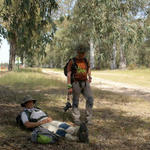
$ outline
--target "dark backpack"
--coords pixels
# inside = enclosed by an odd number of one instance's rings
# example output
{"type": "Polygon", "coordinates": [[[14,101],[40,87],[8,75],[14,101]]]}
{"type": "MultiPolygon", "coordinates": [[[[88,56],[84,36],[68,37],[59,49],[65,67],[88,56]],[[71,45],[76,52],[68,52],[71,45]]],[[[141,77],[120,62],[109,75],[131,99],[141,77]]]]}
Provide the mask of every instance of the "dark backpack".
{"type": "MultiPolygon", "coordinates": [[[[22,129],[27,129],[24,125],[22,121],[21,116],[22,112],[25,112],[28,118],[30,118],[31,112],[30,112],[26,110],[25,110],[21,112],[17,115],[16,120],[17,125],[22,129]]],[[[32,131],[34,129],[28,129],[32,131]]]]}
{"type": "Polygon", "coordinates": [[[38,127],[34,129],[31,136],[31,141],[36,143],[45,144],[53,144],[57,142],[58,142],[59,138],[57,135],[45,128],[41,127],[38,127]]]}
{"type": "MultiPolygon", "coordinates": [[[[72,83],[74,79],[74,75],[76,72],[78,68],[78,65],[76,63],[76,58],[75,57],[71,59],[69,59],[69,60],[66,64],[64,68],[64,75],[67,76],[67,72],[68,74],[67,69],[68,65],[71,60],[73,63],[71,69],[71,73],[72,71],[71,76],[71,83],[72,83]]],[[[88,62],[86,58],[84,58],[84,60],[87,66],[87,70],[88,68],[88,62]]]]}
{"type": "Polygon", "coordinates": [[[71,68],[72,72],[74,72],[75,73],[78,67],[76,63],[76,58],[75,57],[71,59],[69,59],[69,60],[66,64],[64,68],[64,75],[67,76],[67,68],[70,61],[74,62],[73,63],[71,68]]]}

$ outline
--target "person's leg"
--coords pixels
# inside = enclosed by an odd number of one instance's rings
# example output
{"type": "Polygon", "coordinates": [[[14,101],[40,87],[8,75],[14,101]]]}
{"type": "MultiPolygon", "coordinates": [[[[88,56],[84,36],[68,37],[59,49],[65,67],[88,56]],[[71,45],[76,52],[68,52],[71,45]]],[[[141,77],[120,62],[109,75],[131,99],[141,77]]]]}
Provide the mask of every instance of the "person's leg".
{"type": "Polygon", "coordinates": [[[79,141],[79,138],[77,136],[73,136],[73,135],[67,133],[65,136],[65,140],[66,139],[69,141],[79,141]]]}
{"type": "Polygon", "coordinates": [[[56,125],[58,128],[59,134],[63,135],[62,134],[62,130],[64,130],[66,132],[64,136],[67,140],[72,141],[78,141],[88,143],[89,139],[88,138],[88,130],[85,123],[81,123],[80,126],[75,126],[75,127],[68,124],[64,122],[57,121],[53,121],[53,125],[56,125]]]}
{"type": "Polygon", "coordinates": [[[74,127],[64,122],[58,121],[54,120],[56,121],[52,121],[50,124],[55,127],[56,127],[57,130],[56,133],[57,134],[60,136],[65,137],[67,140],[72,141],[78,141],[77,132],[78,134],[79,127],[78,126],[74,127]]]}
{"type": "Polygon", "coordinates": [[[45,128],[54,133],[56,133],[58,129],[58,127],[53,125],[52,122],[50,122],[48,123],[40,125],[44,128],[45,128]]]}
{"type": "Polygon", "coordinates": [[[88,138],[88,134],[87,133],[85,137],[85,133],[84,129],[85,131],[84,127],[83,130],[81,125],[83,124],[79,125],[81,126],[76,126],[74,127],[64,122],[56,121],[52,121],[52,122],[44,124],[41,126],[43,127],[54,133],[60,137],[64,137],[66,140],[73,141],[78,141],[83,142],[88,140],[84,140],[88,138]]]}
{"type": "Polygon", "coordinates": [[[56,127],[57,128],[63,129],[64,130],[68,133],[72,135],[76,135],[78,131],[79,127],[80,126],[75,126],[75,127],[70,125],[65,122],[58,121],[54,120],[56,121],[52,121],[51,124],[52,125],[56,127]]]}
{"type": "Polygon", "coordinates": [[[51,125],[52,125],[58,128],[59,128],[60,125],[64,123],[64,122],[59,121],[55,120],[54,119],[51,123],[50,121],[51,125]]]}
{"type": "Polygon", "coordinates": [[[80,86],[78,82],[74,82],[73,85],[73,92],[72,107],[72,113],[75,124],[80,124],[80,112],[78,108],[79,102],[79,98],[81,91],[81,90],[80,86]]]}
{"type": "Polygon", "coordinates": [[[66,132],[72,135],[75,135],[76,136],[78,132],[79,128],[79,126],[70,126],[69,128],[65,130],[66,132]]]}
{"type": "Polygon", "coordinates": [[[67,132],[62,128],[59,128],[59,126],[62,122],[57,121],[53,121],[45,124],[42,124],[41,126],[47,129],[57,135],[61,137],[65,137],[67,132]]]}
{"type": "Polygon", "coordinates": [[[83,89],[83,96],[85,97],[86,101],[86,116],[87,122],[90,122],[92,117],[92,113],[93,103],[93,98],[90,86],[88,81],[87,80],[83,89]]]}

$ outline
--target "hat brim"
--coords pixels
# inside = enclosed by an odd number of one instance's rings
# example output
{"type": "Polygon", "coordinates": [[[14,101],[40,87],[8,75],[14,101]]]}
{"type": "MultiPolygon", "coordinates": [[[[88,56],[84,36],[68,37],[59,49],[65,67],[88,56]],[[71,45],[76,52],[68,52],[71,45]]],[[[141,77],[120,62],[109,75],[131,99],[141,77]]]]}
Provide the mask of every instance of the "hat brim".
{"type": "Polygon", "coordinates": [[[34,101],[33,102],[35,105],[36,101],[35,99],[33,99],[26,101],[26,102],[21,104],[21,107],[25,107],[25,104],[30,101],[34,101]]]}

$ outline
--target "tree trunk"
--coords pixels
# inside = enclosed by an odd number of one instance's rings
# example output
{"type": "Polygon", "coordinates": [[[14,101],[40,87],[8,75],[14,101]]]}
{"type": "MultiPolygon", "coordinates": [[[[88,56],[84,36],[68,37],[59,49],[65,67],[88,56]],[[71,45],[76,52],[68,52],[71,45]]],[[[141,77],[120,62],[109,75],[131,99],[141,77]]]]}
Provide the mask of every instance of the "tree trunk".
{"type": "Polygon", "coordinates": [[[119,69],[125,69],[126,67],[126,60],[123,50],[123,46],[121,46],[120,49],[120,60],[119,69]]]}
{"type": "Polygon", "coordinates": [[[101,62],[101,57],[99,55],[97,61],[97,66],[95,68],[98,70],[100,70],[101,66],[100,68],[101,62]]]}
{"type": "Polygon", "coordinates": [[[24,58],[22,54],[21,59],[21,64],[23,67],[24,63],[24,58]]]}
{"type": "Polygon", "coordinates": [[[95,61],[94,54],[95,50],[94,43],[93,39],[91,37],[90,44],[90,65],[91,69],[95,68],[95,61]]]}
{"type": "Polygon", "coordinates": [[[16,44],[15,40],[10,40],[10,49],[9,62],[8,70],[11,71],[12,71],[15,65],[15,61],[16,49],[16,44]]]}
{"type": "Polygon", "coordinates": [[[114,42],[113,46],[113,50],[111,64],[111,68],[112,70],[117,68],[116,63],[116,57],[117,53],[116,44],[114,42]]]}

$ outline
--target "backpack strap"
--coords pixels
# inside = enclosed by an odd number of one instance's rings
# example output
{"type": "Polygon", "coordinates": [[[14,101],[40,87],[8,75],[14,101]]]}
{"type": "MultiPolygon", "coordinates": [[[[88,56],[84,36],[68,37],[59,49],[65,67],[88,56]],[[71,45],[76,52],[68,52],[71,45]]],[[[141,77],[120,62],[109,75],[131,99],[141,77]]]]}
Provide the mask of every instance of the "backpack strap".
{"type": "Polygon", "coordinates": [[[86,62],[87,70],[87,72],[89,68],[88,65],[89,65],[87,60],[88,59],[84,58],[85,64],[86,62]]]}
{"type": "Polygon", "coordinates": [[[29,110],[25,110],[21,113],[25,112],[29,121],[30,121],[30,117],[32,112],[28,111],[29,110]]]}
{"type": "Polygon", "coordinates": [[[71,85],[74,81],[74,74],[75,74],[78,67],[76,63],[76,58],[74,57],[70,60],[72,61],[71,72],[71,85]]]}
{"type": "Polygon", "coordinates": [[[74,74],[76,71],[78,67],[78,65],[76,63],[76,58],[74,57],[70,60],[72,60],[72,73],[74,74]]]}
{"type": "Polygon", "coordinates": [[[74,57],[70,60],[72,60],[73,64],[76,64],[76,58],[74,57]]]}
{"type": "MultiPolygon", "coordinates": [[[[30,117],[32,113],[33,112],[31,112],[27,110],[22,111],[25,112],[27,116],[29,121],[32,122],[36,122],[43,118],[48,116],[47,113],[45,113],[46,115],[39,117],[41,118],[35,119],[31,119],[30,117]]],[[[34,108],[37,108],[39,110],[41,109],[37,107],[34,108]]]]}

